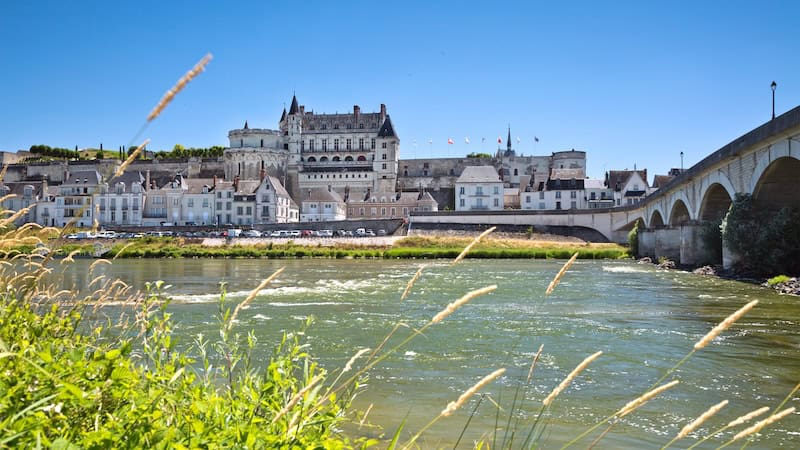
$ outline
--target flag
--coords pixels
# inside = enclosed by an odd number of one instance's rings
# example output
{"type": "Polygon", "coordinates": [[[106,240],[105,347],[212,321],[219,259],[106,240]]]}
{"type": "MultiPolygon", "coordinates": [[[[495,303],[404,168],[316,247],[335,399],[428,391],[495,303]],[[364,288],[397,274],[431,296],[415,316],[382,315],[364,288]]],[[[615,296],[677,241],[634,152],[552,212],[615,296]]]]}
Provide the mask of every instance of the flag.
{"type": "Polygon", "coordinates": [[[539,142],[539,138],[535,136],[534,139],[534,141],[538,143],[539,142]]]}
{"type": "Polygon", "coordinates": [[[486,140],[486,138],[484,137],[483,138],[482,136],[481,141],[483,144],[486,140]]]}
{"type": "Polygon", "coordinates": [[[454,142],[452,138],[448,138],[447,143],[450,145],[454,144],[454,142]]]}
{"type": "Polygon", "coordinates": [[[466,144],[470,144],[470,141],[468,137],[465,137],[465,142],[466,144]]]}
{"type": "Polygon", "coordinates": [[[499,135],[497,140],[498,144],[502,144],[502,139],[499,135]]]}

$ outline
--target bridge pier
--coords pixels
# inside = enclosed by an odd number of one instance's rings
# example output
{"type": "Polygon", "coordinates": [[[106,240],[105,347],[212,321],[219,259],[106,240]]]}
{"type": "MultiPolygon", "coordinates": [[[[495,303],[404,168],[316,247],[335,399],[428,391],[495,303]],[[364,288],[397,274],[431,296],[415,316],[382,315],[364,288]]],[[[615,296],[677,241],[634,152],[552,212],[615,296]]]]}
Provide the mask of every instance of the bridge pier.
{"type": "Polygon", "coordinates": [[[682,242],[681,239],[681,232],[680,228],[661,228],[655,230],[655,253],[656,259],[663,257],[673,261],[680,262],[682,242]]]}
{"type": "Polygon", "coordinates": [[[713,250],[709,250],[708,246],[703,237],[703,224],[688,223],[680,225],[681,236],[680,259],[680,264],[690,266],[698,266],[706,264],[713,264],[718,263],[718,256],[713,254],[713,250]]]}
{"type": "Polygon", "coordinates": [[[641,257],[645,257],[655,258],[656,253],[655,250],[655,231],[651,230],[648,230],[641,228],[638,233],[638,252],[641,257]]]}
{"type": "Polygon", "coordinates": [[[742,256],[732,251],[725,242],[723,239],[722,248],[722,264],[724,269],[731,269],[738,263],[742,256]]]}

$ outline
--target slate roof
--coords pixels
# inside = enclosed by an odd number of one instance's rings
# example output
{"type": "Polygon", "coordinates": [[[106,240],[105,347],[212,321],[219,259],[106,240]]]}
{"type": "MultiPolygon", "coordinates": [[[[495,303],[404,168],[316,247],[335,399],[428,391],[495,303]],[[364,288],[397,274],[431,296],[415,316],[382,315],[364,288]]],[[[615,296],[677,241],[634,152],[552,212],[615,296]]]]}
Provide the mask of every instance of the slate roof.
{"type": "Polygon", "coordinates": [[[299,108],[297,100],[295,95],[293,95],[293,97],[289,112],[289,114],[295,114],[299,112],[299,108]]]}
{"type": "Polygon", "coordinates": [[[378,133],[378,137],[397,137],[394,130],[389,116],[387,115],[385,120],[380,129],[378,133]]]}
{"type": "Polygon", "coordinates": [[[625,186],[634,172],[638,173],[644,182],[647,183],[647,169],[642,170],[632,171],[629,170],[621,171],[608,171],[606,179],[606,186],[617,191],[621,191],[625,186]]]}
{"type": "Polygon", "coordinates": [[[496,169],[492,166],[469,166],[464,168],[464,170],[461,175],[456,181],[457,183],[502,182],[496,169]]]}
{"type": "Polygon", "coordinates": [[[68,179],[62,184],[81,185],[98,185],[102,182],[102,177],[99,172],[95,170],[89,171],[78,171],[70,173],[68,179]]]}
{"type": "Polygon", "coordinates": [[[313,188],[305,191],[302,201],[305,202],[321,202],[344,203],[344,201],[338,193],[334,191],[329,191],[325,188],[313,188]]]}
{"type": "Polygon", "coordinates": [[[660,188],[664,186],[675,177],[670,175],[655,175],[652,187],[656,188],[660,188]]]}

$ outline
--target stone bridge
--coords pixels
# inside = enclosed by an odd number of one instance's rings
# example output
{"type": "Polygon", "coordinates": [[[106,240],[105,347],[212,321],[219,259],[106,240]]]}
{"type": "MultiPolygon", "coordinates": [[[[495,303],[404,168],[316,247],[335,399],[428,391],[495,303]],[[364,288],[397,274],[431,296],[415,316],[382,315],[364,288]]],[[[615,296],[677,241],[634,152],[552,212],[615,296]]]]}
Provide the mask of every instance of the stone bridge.
{"type": "Polygon", "coordinates": [[[706,246],[701,236],[704,224],[717,221],[725,215],[736,193],[751,193],[757,206],[774,211],[787,206],[800,207],[800,105],[725,145],[682,173],[637,205],[619,208],[559,211],[503,211],[412,213],[411,223],[443,223],[531,225],[582,227],[594,229],[611,241],[625,243],[629,231],[638,221],[640,225],[640,253],[656,257],[666,257],[686,265],[693,265],[724,262],[727,267],[734,257],[722,246],[722,256],[706,246]]]}

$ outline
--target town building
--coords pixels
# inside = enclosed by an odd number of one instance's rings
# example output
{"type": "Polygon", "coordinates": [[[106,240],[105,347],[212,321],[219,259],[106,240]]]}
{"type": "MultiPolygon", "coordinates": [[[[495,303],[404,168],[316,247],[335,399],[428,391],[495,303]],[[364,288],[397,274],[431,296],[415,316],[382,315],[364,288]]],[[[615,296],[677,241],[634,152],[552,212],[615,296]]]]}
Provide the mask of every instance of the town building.
{"type": "Polygon", "coordinates": [[[362,198],[350,198],[347,202],[347,218],[356,220],[363,219],[384,219],[407,218],[410,212],[425,211],[425,212],[438,211],[438,203],[427,191],[419,192],[400,192],[393,194],[368,195],[362,198]]]}
{"type": "Polygon", "coordinates": [[[455,185],[456,189],[456,211],[493,210],[501,210],[504,208],[503,201],[504,197],[503,182],[500,177],[495,168],[491,166],[471,166],[465,168],[461,175],[456,181],[455,185]]]}
{"type": "Polygon", "coordinates": [[[346,204],[342,197],[335,191],[323,188],[314,188],[307,191],[303,198],[301,205],[300,222],[338,221],[346,219],[346,204]]]}
{"type": "Polygon", "coordinates": [[[638,203],[648,195],[647,170],[635,170],[610,171],[606,173],[605,186],[614,191],[615,206],[621,206],[632,205],[638,203]]]}

